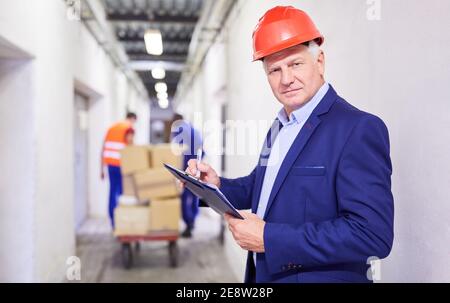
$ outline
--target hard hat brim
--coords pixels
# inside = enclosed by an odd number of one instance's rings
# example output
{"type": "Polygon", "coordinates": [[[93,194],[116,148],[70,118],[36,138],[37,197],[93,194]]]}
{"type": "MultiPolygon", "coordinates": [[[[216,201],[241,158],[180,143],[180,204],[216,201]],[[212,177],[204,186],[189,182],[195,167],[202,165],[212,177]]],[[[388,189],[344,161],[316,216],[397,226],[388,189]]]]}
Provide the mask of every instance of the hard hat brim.
{"type": "Polygon", "coordinates": [[[311,41],[316,41],[320,47],[322,45],[324,41],[324,37],[319,33],[317,33],[317,37],[313,39],[309,39],[310,35],[309,34],[307,39],[307,37],[297,36],[290,39],[288,39],[271,48],[262,50],[254,53],[253,58],[253,62],[261,60],[268,56],[297,45],[298,45],[311,41]]]}

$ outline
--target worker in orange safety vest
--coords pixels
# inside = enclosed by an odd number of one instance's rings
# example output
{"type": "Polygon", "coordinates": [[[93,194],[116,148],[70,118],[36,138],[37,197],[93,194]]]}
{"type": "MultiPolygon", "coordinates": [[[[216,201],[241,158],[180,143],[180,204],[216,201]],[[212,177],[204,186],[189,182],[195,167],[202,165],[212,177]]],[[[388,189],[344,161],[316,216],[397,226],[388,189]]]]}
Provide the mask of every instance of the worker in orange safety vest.
{"type": "Polygon", "coordinates": [[[122,177],[120,167],[120,151],[128,145],[133,144],[134,134],[135,132],[133,126],[137,120],[137,114],[130,112],[126,116],[126,120],[118,122],[111,126],[108,130],[103,143],[101,155],[101,179],[103,180],[105,176],[104,169],[107,165],[110,186],[109,195],[109,213],[111,224],[114,230],[114,210],[117,205],[118,198],[122,193],[122,177]]]}

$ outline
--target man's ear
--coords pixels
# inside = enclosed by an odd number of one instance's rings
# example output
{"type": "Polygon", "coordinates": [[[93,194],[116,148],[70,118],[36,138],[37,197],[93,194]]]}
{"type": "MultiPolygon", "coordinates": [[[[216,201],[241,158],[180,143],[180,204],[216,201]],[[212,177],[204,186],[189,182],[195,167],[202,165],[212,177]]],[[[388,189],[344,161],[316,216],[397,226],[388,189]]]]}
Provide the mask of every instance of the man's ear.
{"type": "Polygon", "coordinates": [[[320,50],[319,54],[317,58],[317,63],[319,70],[320,75],[323,77],[324,77],[325,69],[325,56],[323,50],[320,50]]]}

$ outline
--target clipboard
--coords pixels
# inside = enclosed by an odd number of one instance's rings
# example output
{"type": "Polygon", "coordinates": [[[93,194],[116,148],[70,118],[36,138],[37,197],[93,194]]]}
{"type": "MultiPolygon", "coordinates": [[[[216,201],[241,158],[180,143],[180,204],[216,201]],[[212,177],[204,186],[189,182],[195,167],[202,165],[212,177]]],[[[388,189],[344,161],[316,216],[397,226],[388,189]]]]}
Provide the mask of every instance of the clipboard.
{"type": "Polygon", "coordinates": [[[234,207],[227,199],[225,196],[215,185],[203,182],[183,171],[179,170],[168,164],[164,164],[164,167],[169,170],[169,172],[181,181],[185,183],[185,187],[189,189],[193,193],[201,199],[210,207],[218,213],[222,215],[226,213],[240,219],[244,219],[234,207]]]}

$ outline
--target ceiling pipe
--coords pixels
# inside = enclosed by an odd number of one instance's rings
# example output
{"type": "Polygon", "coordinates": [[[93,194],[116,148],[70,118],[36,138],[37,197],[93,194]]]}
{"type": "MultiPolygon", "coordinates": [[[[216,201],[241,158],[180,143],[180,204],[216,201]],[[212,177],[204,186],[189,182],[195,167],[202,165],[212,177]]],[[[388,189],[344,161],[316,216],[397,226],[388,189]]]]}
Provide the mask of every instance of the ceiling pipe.
{"type": "Polygon", "coordinates": [[[137,71],[147,71],[151,70],[155,68],[162,68],[166,70],[167,71],[172,71],[181,72],[185,69],[185,64],[183,63],[179,63],[167,61],[130,61],[127,65],[128,68],[137,71]]]}
{"type": "Polygon", "coordinates": [[[145,99],[149,100],[148,92],[139,76],[133,71],[127,68],[128,58],[123,48],[116,38],[113,28],[107,21],[105,8],[100,0],[85,0],[80,4],[82,5],[81,12],[81,20],[87,29],[101,47],[109,57],[114,65],[122,72],[128,81],[137,91],[145,99]]]}

